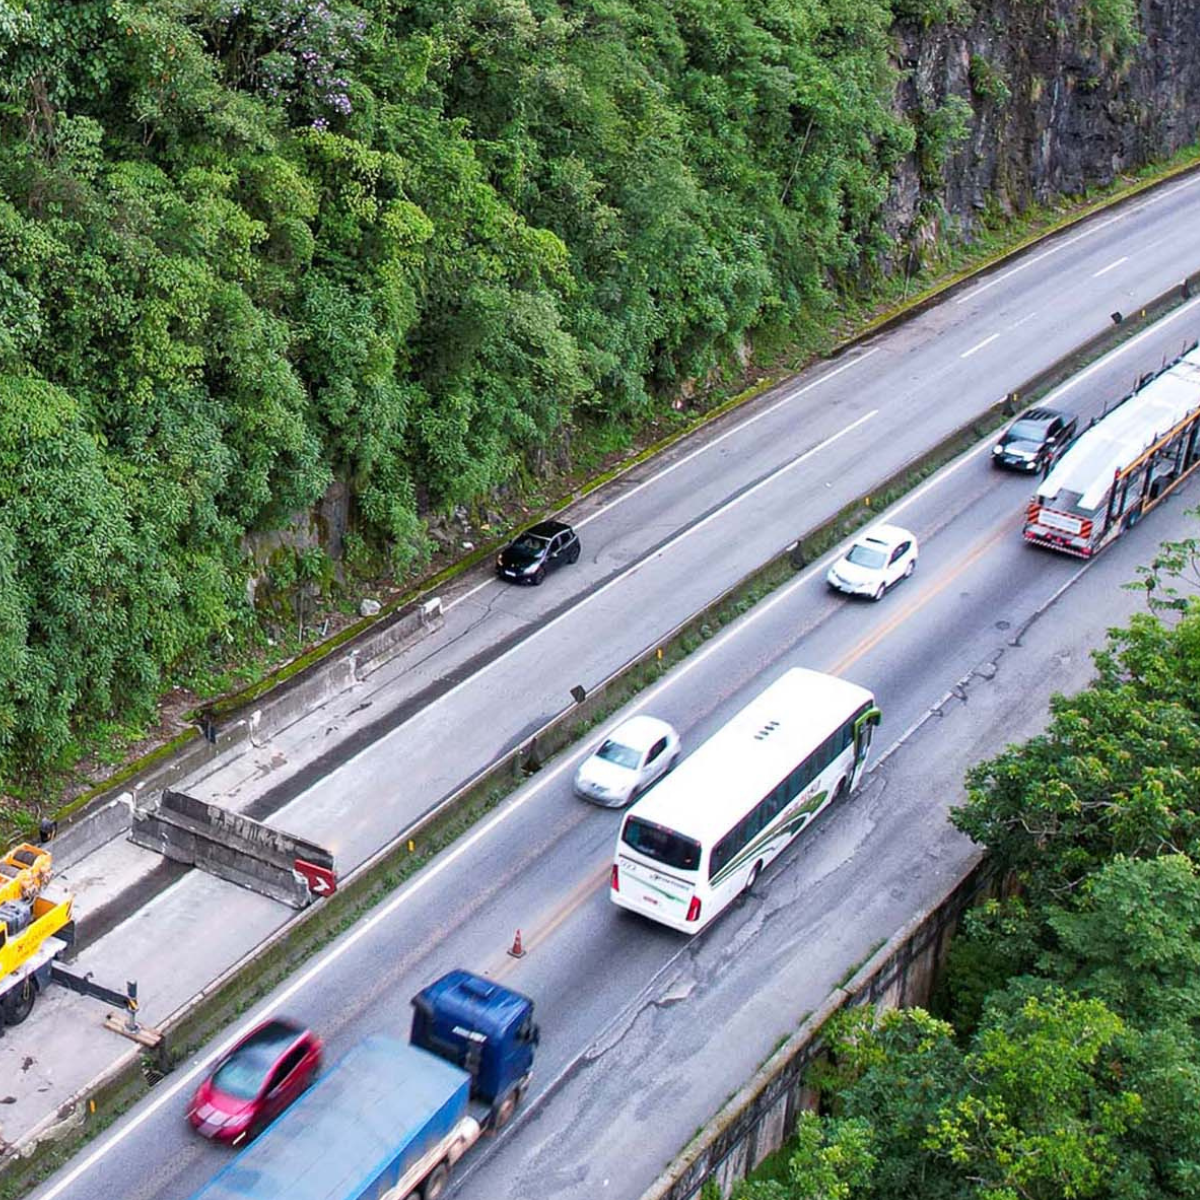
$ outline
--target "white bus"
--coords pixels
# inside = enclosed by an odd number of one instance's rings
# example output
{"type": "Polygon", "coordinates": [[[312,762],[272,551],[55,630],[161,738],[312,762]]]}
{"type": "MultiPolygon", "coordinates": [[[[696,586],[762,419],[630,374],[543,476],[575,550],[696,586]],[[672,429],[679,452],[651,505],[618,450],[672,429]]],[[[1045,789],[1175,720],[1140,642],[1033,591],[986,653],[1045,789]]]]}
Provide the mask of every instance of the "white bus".
{"type": "Polygon", "coordinates": [[[872,733],[881,716],[870,691],[838,678],[806,669],[792,669],[761,693],[625,814],[618,837],[611,877],[610,898],[614,903],[683,932],[696,933],[756,881],[760,872],[827,804],[850,793],[863,772],[872,733]]]}

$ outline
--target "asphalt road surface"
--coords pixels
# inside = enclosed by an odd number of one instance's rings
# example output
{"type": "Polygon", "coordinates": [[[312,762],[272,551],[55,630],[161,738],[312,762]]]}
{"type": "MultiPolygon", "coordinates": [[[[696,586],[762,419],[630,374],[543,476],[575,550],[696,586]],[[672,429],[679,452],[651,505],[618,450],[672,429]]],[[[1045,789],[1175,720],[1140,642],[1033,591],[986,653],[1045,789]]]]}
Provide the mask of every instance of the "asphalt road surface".
{"type": "MultiPolygon", "coordinates": [[[[534,590],[500,584],[484,567],[445,591],[446,626],[296,724],[223,757],[178,787],[330,846],[342,874],[410,826],[413,820],[569,704],[573,685],[593,686],[771,555],[1110,321],[1109,313],[1133,311],[1198,266],[1190,257],[1200,219],[1199,175],[1180,179],[1051,239],[961,289],[896,329],[875,336],[701,431],[571,509],[583,541],[584,557],[534,590]]],[[[105,981],[139,980],[144,1021],[157,1024],[289,918],[284,906],[193,870],[80,953],[75,966],[105,981]]],[[[56,990],[42,999],[29,1021],[0,1041],[0,1065],[7,1080],[1,1132],[11,1142],[48,1116],[127,1050],[119,1039],[96,1034],[93,1003],[56,990]]],[[[159,858],[119,840],[66,873],[82,914],[117,891],[144,899],[159,858]]],[[[1086,372],[1064,400],[1085,416],[1121,394],[1137,375],[1176,353],[1192,328],[1180,316],[1162,333],[1139,341],[1113,366],[1086,372]]],[[[880,650],[893,655],[924,655],[888,638],[880,650]]],[[[954,665],[956,645],[936,646],[954,665]]],[[[1007,481],[1027,496],[1029,481],[1007,481]]]]}
{"type": "MultiPolygon", "coordinates": [[[[318,1028],[336,1058],[368,1031],[404,1032],[412,994],[455,964],[487,971],[535,997],[543,1035],[534,1090],[517,1123],[461,1164],[458,1194],[484,1200],[614,1197],[635,1200],[699,1127],[854,964],[945,890],[976,851],[945,822],[967,765],[1040,728],[1050,692],[1080,687],[1090,675],[1088,651],[1143,602],[1123,587],[1162,539],[1193,535],[1199,488],[1190,484],[1090,565],[1024,547],[1019,532],[1030,480],[993,471],[982,445],[906,498],[888,517],[913,529],[923,545],[917,573],[876,605],[828,593],[817,563],[639,698],[636,706],[671,720],[694,748],[769,680],[794,664],[832,671],[874,688],[886,721],[875,740],[878,764],[854,799],[823,816],[759,882],[753,895],[692,940],[616,911],[607,900],[607,879],[619,814],[590,807],[570,795],[574,756],[550,764],[476,830],[326,951],[253,1015],[282,1010],[318,1028]],[[518,962],[504,954],[519,926],[529,955],[518,962]]],[[[184,1200],[228,1160],[228,1152],[200,1141],[184,1126],[183,1109],[208,1052],[167,1080],[37,1195],[44,1200],[184,1200]]],[[[1194,310],[1097,367],[1065,394],[1082,415],[1198,329],[1194,310]]],[[[527,667],[490,701],[517,710],[536,702],[540,686],[527,667]]],[[[622,596],[614,587],[604,601],[619,615],[622,596]]],[[[500,594],[501,608],[531,594],[500,594]]],[[[430,743],[432,754],[445,754],[444,736],[430,743]]]]}

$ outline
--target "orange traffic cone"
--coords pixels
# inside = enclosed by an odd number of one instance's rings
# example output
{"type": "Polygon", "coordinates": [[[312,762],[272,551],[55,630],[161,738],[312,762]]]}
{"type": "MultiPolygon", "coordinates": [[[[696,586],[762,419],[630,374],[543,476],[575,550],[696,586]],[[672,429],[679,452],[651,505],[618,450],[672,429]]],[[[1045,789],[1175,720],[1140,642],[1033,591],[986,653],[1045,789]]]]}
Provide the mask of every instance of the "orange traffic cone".
{"type": "Polygon", "coordinates": [[[523,948],[522,943],[521,930],[517,929],[513,943],[507,953],[511,956],[518,959],[524,957],[526,952],[523,948]]]}

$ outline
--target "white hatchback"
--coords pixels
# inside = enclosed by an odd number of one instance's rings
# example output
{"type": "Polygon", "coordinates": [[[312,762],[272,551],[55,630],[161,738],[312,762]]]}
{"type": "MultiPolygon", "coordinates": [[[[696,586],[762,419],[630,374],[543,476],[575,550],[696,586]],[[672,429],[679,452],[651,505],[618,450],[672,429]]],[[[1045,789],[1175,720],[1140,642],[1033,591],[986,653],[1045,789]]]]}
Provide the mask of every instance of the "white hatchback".
{"type": "Polygon", "coordinates": [[[886,524],[872,527],[861,534],[844,554],[830,567],[826,577],[829,586],[845,593],[868,596],[875,600],[881,600],[889,587],[912,574],[918,559],[918,544],[915,535],[900,527],[886,524]]]}
{"type": "Polygon", "coordinates": [[[615,807],[627,804],[672,768],[681,754],[681,741],[674,728],[665,721],[646,715],[637,715],[622,723],[579,765],[573,785],[577,794],[602,805],[615,807]]]}

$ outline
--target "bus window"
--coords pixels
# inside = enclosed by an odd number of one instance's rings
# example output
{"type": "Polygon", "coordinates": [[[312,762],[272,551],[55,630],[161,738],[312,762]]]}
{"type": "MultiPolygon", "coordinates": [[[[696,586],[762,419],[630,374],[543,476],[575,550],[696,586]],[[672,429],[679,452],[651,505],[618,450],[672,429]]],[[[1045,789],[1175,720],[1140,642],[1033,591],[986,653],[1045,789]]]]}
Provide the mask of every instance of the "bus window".
{"type": "Polygon", "coordinates": [[[633,849],[651,859],[673,868],[684,870],[695,870],[699,864],[700,846],[695,840],[636,817],[630,817],[626,822],[621,839],[633,849]]]}

